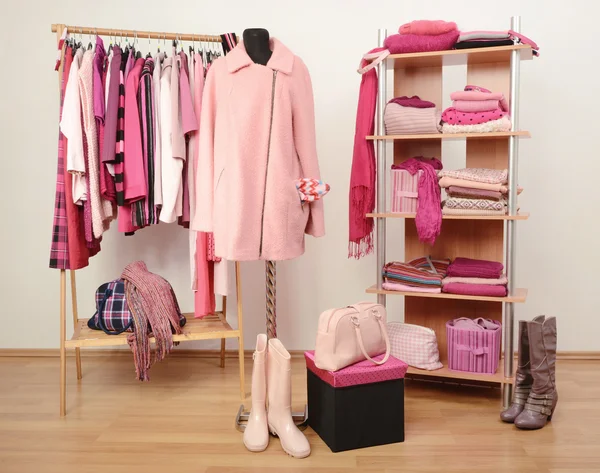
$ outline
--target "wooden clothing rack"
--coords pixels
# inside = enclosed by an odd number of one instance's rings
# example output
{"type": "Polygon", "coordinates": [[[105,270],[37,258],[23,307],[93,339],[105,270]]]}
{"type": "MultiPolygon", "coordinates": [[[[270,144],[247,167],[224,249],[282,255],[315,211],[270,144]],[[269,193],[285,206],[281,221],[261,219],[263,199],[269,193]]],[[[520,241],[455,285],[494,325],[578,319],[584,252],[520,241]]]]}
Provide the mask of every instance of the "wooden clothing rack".
{"type": "MultiPolygon", "coordinates": [[[[75,348],[77,379],[82,380],[82,373],[80,349],[84,347],[127,346],[127,334],[115,335],[108,335],[101,331],[90,330],[87,325],[87,319],[81,319],[78,314],[75,269],[70,271],[72,309],[74,332],[71,338],[67,340],[66,329],[66,300],[67,294],[66,269],[60,269],[60,416],[66,416],[66,349],[75,348]]],[[[201,319],[195,319],[192,314],[185,314],[188,319],[182,334],[173,336],[173,340],[178,342],[214,339],[221,339],[220,365],[223,369],[225,362],[225,338],[236,338],[238,342],[238,356],[241,400],[245,400],[244,355],[242,305],[240,263],[235,261],[238,328],[234,329],[226,322],[227,304],[227,295],[222,298],[222,310],[201,319]]],[[[92,27],[69,26],[62,24],[52,24],[51,30],[57,34],[57,43],[66,27],[72,33],[107,35],[115,37],[130,36],[135,38],[162,39],[220,43],[222,38],[217,35],[202,35],[100,28],[92,27]]],[[[64,48],[62,49],[59,73],[59,92],[64,60],[64,48]]]]}

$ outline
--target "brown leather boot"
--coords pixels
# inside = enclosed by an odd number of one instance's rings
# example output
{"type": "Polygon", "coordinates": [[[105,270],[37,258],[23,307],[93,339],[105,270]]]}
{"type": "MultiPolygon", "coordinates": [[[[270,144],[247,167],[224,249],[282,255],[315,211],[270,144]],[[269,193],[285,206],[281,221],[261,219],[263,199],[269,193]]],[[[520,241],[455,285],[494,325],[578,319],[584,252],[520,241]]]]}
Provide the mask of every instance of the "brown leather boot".
{"type": "Polygon", "coordinates": [[[523,411],[515,420],[514,424],[520,429],[533,430],[542,428],[551,419],[557,403],[558,397],[555,381],[555,370],[557,333],[555,317],[550,317],[541,322],[535,320],[527,323],[530,351],[530,361],[533,384],[523,411]]]}
{"type": "MultiPolygon", "coordinates": [[[[515,376],[515,384],[512,402],[509,408],[500,413],[500,417],[503,422],[513,423],[518,415],[523,411],[533,383],[530,364],[529,341],[527,327],[527,321],[519,321],[518,356],[518,364],[515,376]]],[[[545,316],[541,315],[532,320],[542,322],[544,322],[545,316]]]]}

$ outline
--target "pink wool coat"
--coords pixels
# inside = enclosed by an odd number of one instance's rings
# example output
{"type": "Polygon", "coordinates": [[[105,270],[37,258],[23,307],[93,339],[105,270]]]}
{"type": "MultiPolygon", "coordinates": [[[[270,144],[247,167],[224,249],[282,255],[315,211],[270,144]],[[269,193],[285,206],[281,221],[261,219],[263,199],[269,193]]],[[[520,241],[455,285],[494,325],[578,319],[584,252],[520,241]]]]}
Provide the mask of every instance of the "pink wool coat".
{"type": "Polygon", "coordinates": [[[316,148],[313,95],[310,77],[305,64],[277,39],[271,39],[272,56],[266,66],[255,64],[246,52],[243,43],[238,44],[227,56],[214,62],[207,76],[202,105],[196,187],[196,210],[192,223],[193,230],[215,233],[215,255],[231,260],[284,260],[294,258],[304,253],[304,233],[319,237],[324,235],[324,213],[322,201],[302,204],[294,180],[305,177],[320,178],[316,148]]]}

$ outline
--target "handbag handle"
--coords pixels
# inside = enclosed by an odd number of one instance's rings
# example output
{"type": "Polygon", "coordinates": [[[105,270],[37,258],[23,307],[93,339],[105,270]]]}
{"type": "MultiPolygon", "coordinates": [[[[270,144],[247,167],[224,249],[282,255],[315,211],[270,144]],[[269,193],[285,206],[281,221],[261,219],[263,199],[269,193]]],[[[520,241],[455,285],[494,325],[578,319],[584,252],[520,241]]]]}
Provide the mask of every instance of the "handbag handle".
{"type": "MultiPolygon", "coordinates": [[[[381,316],[377,311],[373,311],[373,313],[380,326],[380,329],[384,338],[386,349],[385,355],[383,359],[379,361],[375,360],[369,356],[364,346],[362,335],[360,329],[360,323],[359,318],[355,316],[351,317],[351,320],[354,326],[355,331],[360,349],[365,358],[373,363],[377,365],[381,365],[385,363],[388,359],[390,355],[390,344],[389,339],[386,328],[383,323],[381,316]]],[[[363,312],[361,310],[357,305],[349,306],[355,309],[359,314],[363,312]]]]}
{"type": "Polygon", "coordinates": [[[127,331],[133,325],[133,319],[125,328],[115,331],[109,331],[104,322],[103,315],[105,309],[106,303],[112,294],[112,289],[108,288],[105,291],[103,298],[99,305],[97,314],[98,326],[108,335],[118,335],[122,333],[127,331]]]}

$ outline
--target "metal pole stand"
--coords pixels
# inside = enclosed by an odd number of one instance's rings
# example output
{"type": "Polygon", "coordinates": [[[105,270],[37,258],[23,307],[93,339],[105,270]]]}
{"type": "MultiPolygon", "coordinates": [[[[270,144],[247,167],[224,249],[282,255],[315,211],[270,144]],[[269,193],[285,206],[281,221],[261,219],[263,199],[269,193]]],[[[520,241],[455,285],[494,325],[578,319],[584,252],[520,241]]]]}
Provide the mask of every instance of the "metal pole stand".
{"type": "MultiPolygon", "coordinates": [[[[277,338],[276,307],[276,265],[275,261],[266,260],[265,264],[266,284],[266,311],[267,333],[268,339],[277,338]]],[[[308,424],[308,408],[306,404],[303,412],[292,412],[292,418],[300,430],[305,430],[308,424]]],[[[245,429],[249,418],[250,412],[245,410],[243,403],[240,407],[236,416],[236,429],[243,432],[245,429]]]]}

